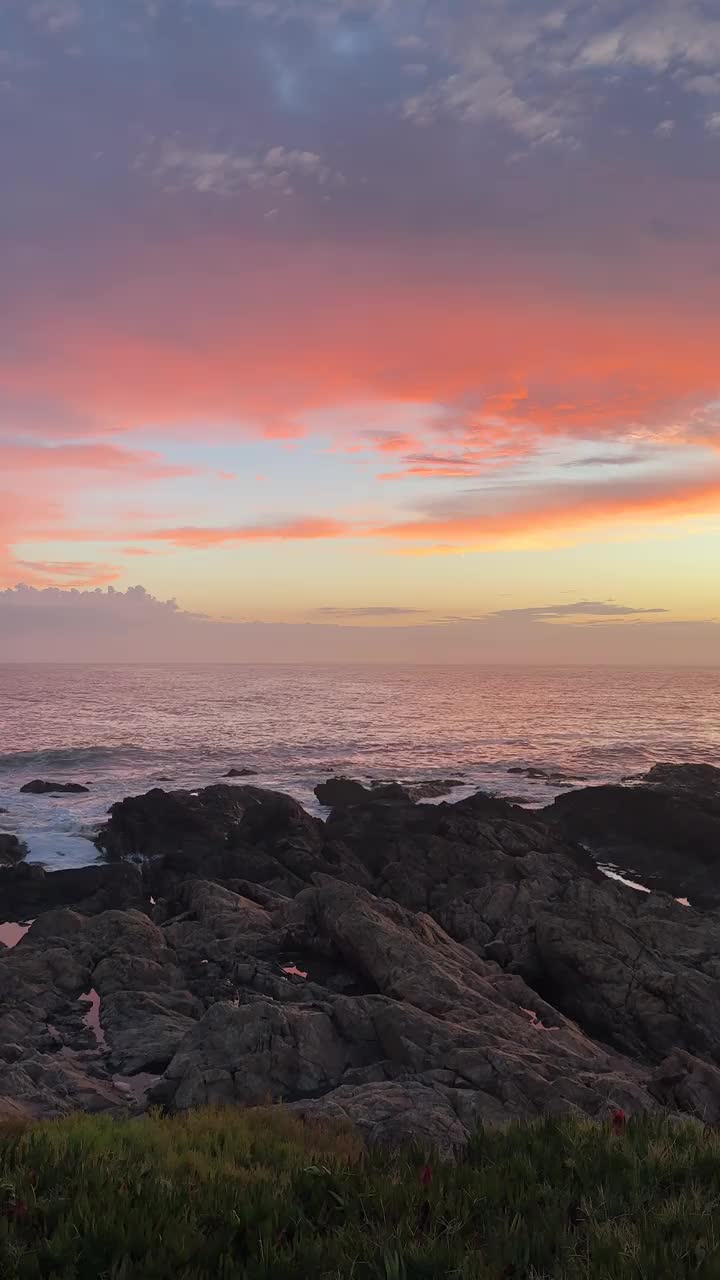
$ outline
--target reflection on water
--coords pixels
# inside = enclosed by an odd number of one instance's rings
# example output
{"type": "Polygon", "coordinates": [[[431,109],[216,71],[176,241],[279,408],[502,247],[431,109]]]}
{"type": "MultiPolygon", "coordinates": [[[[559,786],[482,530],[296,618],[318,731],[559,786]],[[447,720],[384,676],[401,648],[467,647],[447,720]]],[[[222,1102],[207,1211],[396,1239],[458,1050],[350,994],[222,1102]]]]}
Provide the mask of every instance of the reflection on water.
{"type": "Polygon", "coordinates": [[[106,1047],[106,1038],[100,1022],[100,996],[94,988],[78,998],[83,1002],[88,1003],[89,1007],[87,1012],[83,1017],[83,1024],[92,1031],[98,1047],[106,1047]]]}

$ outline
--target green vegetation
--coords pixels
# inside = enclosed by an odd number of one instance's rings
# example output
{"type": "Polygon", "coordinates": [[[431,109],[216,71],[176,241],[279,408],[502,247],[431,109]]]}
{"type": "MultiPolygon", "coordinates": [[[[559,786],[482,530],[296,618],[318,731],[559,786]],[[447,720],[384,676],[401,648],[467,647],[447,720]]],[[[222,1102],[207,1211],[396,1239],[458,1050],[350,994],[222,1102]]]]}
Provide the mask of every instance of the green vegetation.
{"type": "Polygon", "coordinates": [[[81,1116],[28,1128],[5,1128],[0,1135],[0,1276],[5,1280],[226,1280],[241,1276],[254,1280],[496,1280],[675,1280],[720,1278],[720,1135],[691,1124],[676,1126],[661,1120],[632,1120],[623,1133],[582,1120],[554,1120],[480,1132],[458,1166],[427,1165],[425,1152],[365,1153],[357,1137],[346,1131],[305,1125],[278,1109],[270,1111],[202,1111],[171,1119],[153,1116],[126,1122],[81,1116]]]}

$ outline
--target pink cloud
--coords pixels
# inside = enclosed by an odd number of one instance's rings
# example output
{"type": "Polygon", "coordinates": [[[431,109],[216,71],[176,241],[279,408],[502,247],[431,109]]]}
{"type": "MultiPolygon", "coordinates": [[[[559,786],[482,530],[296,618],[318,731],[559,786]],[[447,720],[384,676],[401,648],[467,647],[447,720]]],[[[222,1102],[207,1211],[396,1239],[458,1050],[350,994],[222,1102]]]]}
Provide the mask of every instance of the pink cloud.
{"type": "Polygon", "coordinates": [[[116,566],[92,562],[25,561],[19,560],[14,563],[14,567],[19,571],[23,581],[37,588],[55,587],[59,581],[77,589],[87,589],[106,585],[118,580],[121,576],[121,572],[116,566]]]}
{"type": "Polygon", "coordinates": [[[241,542],[312,540],[332,539],[353,535],[352,525],[331,518],[308,516],[273,524],[215,528],[211,527],[185,527],[147,531],[141,535],[143,539],[169,543],[174,546],[198,549],[241,542]]]}
{"type": "Polygon", "coordinates": [[[162,479],[184,477],[196,474],[196,469],[166,463],[157,452],[131,450],[108,444],[81,444],[73,443],[46,445],[19,445],[0,442],[0,463],[4,472],[25,472],[36,473],[61,468],[73,471],[93,471],[128,475],[135,479],[162,479]]]}
{"type": "MultiPolygon", "coordinates": [[[[471,401],[474,429],[504,425],[550,436],[578,433],[618,436],[639,428],[665,436],[693,436],[693,421],[720,391],[715,323],[699,293],[691,310],[660,310],[652,297],[619,288],[613,297],[583,292],[518,260],[477,274],[478,246],[468,246],[464,273],[449,253],[433,256],[423,244],[408,241],[393,260],[382,251],[332,248],[304,256],[280,245],[270,258],[262,245],[198,241],[191,252],[154,246],[151,258],[135,253],[131,271],[120,258],[112,263],[113,278],[97,282],[98,298],[64,299],[61,314],[44,298],[28,299],[34,334],[11,364],[0,361],[0,386],[8,396],[42,398],[56,403],[59,425],[73,417],[93,430],[128,430],[141,425],[174,432],[202,421],[217,437],[256,434],[292,439],[303,433],[307,413],[365,403],[448,405],[452,417],[471,401]]],[[[399,432],[383,437],[381,428],[374,440],[380,454],[413,447],[399,432]]],[[[454,429],[450,420],[438,424],[438,433],[454,429]]],[[[352,443],[352,430],[336,427],[352,443]]]]}

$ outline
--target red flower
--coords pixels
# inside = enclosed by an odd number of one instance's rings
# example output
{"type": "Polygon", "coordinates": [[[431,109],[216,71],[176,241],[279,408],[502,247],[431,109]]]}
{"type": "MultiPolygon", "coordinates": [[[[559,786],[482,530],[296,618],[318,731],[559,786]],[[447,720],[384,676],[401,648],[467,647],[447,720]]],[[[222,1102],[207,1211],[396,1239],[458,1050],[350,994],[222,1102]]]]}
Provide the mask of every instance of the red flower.
{"type": "Polygon", "coordinates": [[[421,1185],[428,1188],[431,1185],[433,1177],[433,1171],[431,1166],[425,1165],[421,1169],[419,1174],[421,1185]]]}
{"type": "Polygon", "coordinates": [[[612,1111],[611,1116],[612,1129],[616,1135],[621,1136],[625,1134],[627,1123],[627,1116],[623,1109],[618,1108],[612,1111]]]}

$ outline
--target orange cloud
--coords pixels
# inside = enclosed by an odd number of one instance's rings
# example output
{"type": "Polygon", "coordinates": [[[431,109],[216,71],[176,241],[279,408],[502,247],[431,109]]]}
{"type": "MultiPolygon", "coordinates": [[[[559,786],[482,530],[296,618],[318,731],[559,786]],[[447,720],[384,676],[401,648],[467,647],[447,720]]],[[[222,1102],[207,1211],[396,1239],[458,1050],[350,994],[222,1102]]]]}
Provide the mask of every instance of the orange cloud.
{"type": "Polygon", "coordinates": [[[156,541],[169,543],[176,547],[198,549],[241,542],[283,541],[332,539],[353,535],[353,526],[331,518],[313,517],[304,517],[274,524],[218,528],[197,526],[147,531],[136,535],[144,541],[156,541]]]}
{"type": "MultiPolygon", "coordinates": [[[[290,437],[302,433],[307,413],[368,400],[471,407],[470,432],[508,424],[545,434],[621,434],[635,429],[674,436],[692,433],[693,419],[720,391],[717,318],[699,302],[694,311],[658,307],[654,296],[585,294],[529,270],[527,263],[501,263],[493,275],[474,245],[462,275],[422,244],[407,243],[395,260],[373,250],[327,248],[301,254],[287,248],[207,241],[193,244],[193,251],[153,246],[152,257],[112,263],[113,279],[97,281],[97,299],[65,297],[61,313],[45,299],[27,300],[34,321],[33,338],[12,363],[0,361],[0,386],[9,394],[55,399],[63,422],[72,414],[95,430],[127,430],[142,425],[176,430],[180,424],[231,436],[243,431],[290,437]]],[[[377,439],[379,452],[392,452],[392,445],[377,439]]]]}
{"type": "MultiPolygon", "coordinates": [[[[52,506],[57,468],[63,468],[63,494],[91,493],[102,475],[116,494],[124,483],[191,474],[150,451],[122,447],[137,428],[170,438],[234,439],[261,434],[295,439],[321,417],[340,452],[357,444],[374,449],[389,468],[383,478],[462,478],[529,456],[552,438],[609,439],[631,437],[671,443],[720,441],[715,402],[720,396],[718,319],[702,293],[675,309],[659,307],[651,293],[594,290],[585,295],[526,261],[501,261],[494,269],[476,244],[449,250],[409,240],[391,256],[367,246],[314,248],[204,240],[180,247],[171,243],[108,258],[93,283],[78,291],[28,293],[12,356],[0,353],[0,395],[9,406],[1,427],[13,433],[13,443],[0,444],[1,471],[19,476],[27,494],[10,521],[0,519],[0,541],[5,547],[34,540],[87,541],[101,536],[82,528],[74,530],[58,510],[49,521],[37,515],[52,506]],[[25,400],[44,408],[23,418],[20,408],[25,400]],[[370,403],[376,407],[364,420],[356,409],[370,403]],[[381,405],[387,406],[389,430],[383,429],[381,405]]],[[[294,518],[265,525],[208,529],[178,522],[158,531],[138,500],[135,516],[107,540],[182,547],[207,547],[245,541],[370,537],[401,544],[488,545],[517,538],[538,540],[623,519],[668,518],[715,507],[711,482],[702,493],[678,477],[677,494],[604,490],[538,495],[524,508],[509,493],[506,511],[437,513],[361,527],[338,514],[294,518]]],[[[8,550],[0,564],[0,582],[14,581],[17,570],[8,550]]]]}
{"type": "MultiPolygon", "coordinates": [[[[583,537],[587,530],[627,523],[656,521],[693,516],[720,515],[720,474],[707,478],[680,477],[660,480],[621,481],[605,486],[570,484],[545,490],[516,488],[486,489],[459,494],[412,520],[382,523],[357,523],[321,516],[306,516],[267,524],[228,526],[187,526],[130,530],[67,529],[64,536],[70,541],[115,542],[130,539],[198,550],[247,542],[329,540],[353,538],[417,544],[433,543],[432,549],[489,549],[513,541],[532,546],[548,545],[559,538],[583,537]]],[[[62,538],[60,528],[53,536],[62,538]]]]}
{"type": "Polygon", "coordinates": [[[429,542],[470,549],[491,547],[509,541],[532,545],[547,545],[559,536],[566,538],[594,529],[623,522],[631,523],[720,514],[720,475],[710,479],[640,482],[593,488],[574,486],[546,493],[535,491],[513,508],[467,511],[432,514],[418,519],[385,525],[372,531],[374,535],[414,543],[429,542]]]}

